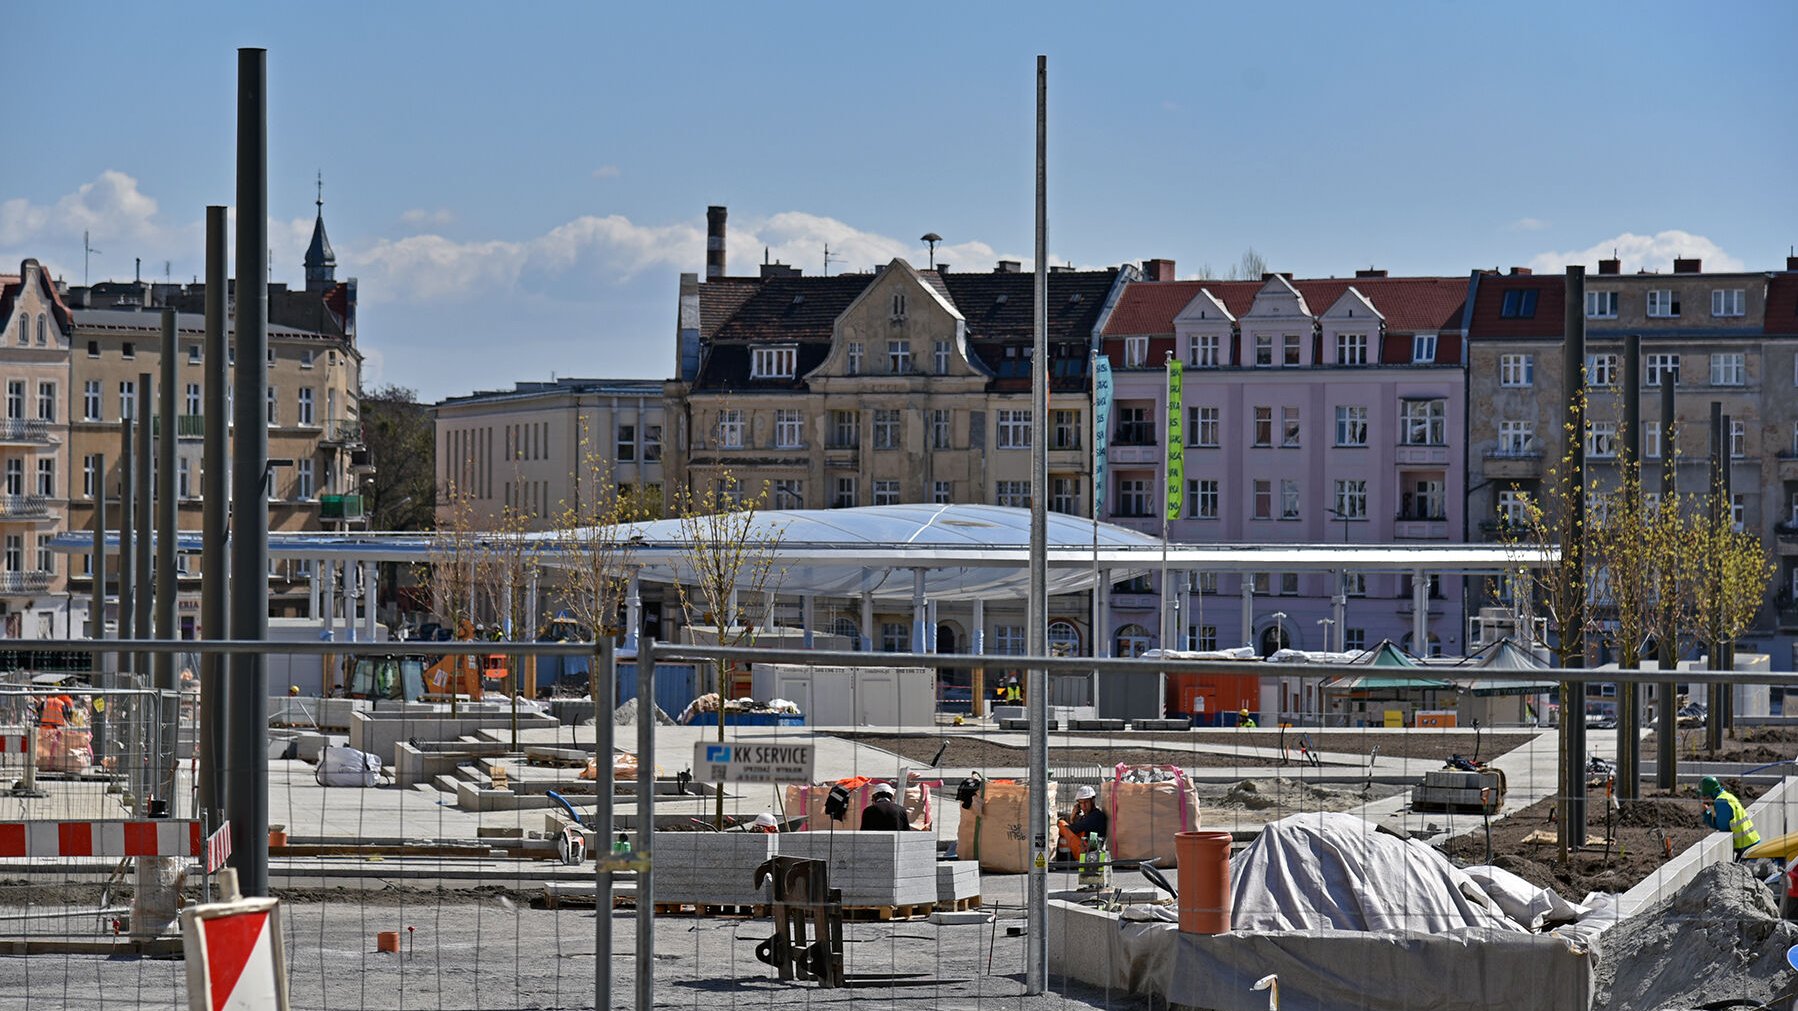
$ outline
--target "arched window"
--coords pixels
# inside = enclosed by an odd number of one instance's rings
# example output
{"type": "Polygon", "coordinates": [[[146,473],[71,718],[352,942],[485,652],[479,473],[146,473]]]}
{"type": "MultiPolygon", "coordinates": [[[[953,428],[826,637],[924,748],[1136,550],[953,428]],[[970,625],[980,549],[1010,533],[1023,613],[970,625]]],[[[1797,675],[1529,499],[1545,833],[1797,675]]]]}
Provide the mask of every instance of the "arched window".
{"type": "Polygon", "coordinates": [[[828,631],[830,635],[846,637],[849,643],[849,650],[860,650],[860,634],[859,629],[855,621],[845,616],[838,616],[831,621],[828,631]]]}
{"type": "Polygon", "coordinates": [[[1140,656],[1150,648],[1150,635],[1147,629],[1138,624],[1128,624],[1118,629],[1115,638],[1115,648],[1114,655],[1120,658],[1128,658],[1140,656]]]}
{"type": "Polygon", "coordinates": [[[1291,644],[1289,636],[1283,625],[1277,624],[1266,628],[1261,637],[1261,655],[1269,656],[1283,648],[1288,648],[1291,644]]]}
{"type": "Polygon", "coordinates": [[[1047,639],[1050,655],[1059,656],[1074,656],[1081,655],[1081,638],[1077,628],[1070,621],[1052,621],[1047,628],[1047,639]]]}
{"type": "Polygon", "coordinates": [[[36,326],[36,345],[43,346],[47,344],[47,320],[45,314],[41,313],[37,315],[36,326]]]}

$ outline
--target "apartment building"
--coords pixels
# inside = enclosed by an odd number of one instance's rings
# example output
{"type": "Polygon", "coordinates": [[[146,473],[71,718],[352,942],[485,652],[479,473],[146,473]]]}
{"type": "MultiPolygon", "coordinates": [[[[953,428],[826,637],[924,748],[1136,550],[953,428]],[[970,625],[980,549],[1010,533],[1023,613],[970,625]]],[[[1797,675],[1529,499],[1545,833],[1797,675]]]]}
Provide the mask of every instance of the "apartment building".
{"type": "Polygon", "coordinates": [[[664,418],[663,383],[658,380],[561,378],[517,383],[511,391],[485,391],[444,400],[434,406],[439,524],[455,522],[459,516],[481,529],[522,528],[540,531],[558,526],[565,514],[594,516],[594,503],[612,495],[622,496],[650,515],[659,515],[663,505],[663,460],[664,418]]]}
{"type": "MultiPolygon", "coordinates": [[[[1384,271],[1364,270],[1351,279],[1297,280],[1275,273],[1259,281],[1147,281],[1127,286],[1102,335],[1102,349],[1114,365],[1114,401],[1107,465],[1106,520],[1152,533],[1163,529],[1168,360],[1182,362],[1183,490],[1180,515],[1166,524],[1171,540],[1188,543],[1418,543],[1460,541],[1465,483],[1464,309],[1469,282],[1455,277],[1388,277],[1384,271]]],[[[1175,648],[1354,649],[1391,639],[1418,653],[1460,650],[1462,617],[1460,581],[1438,576],[1417,594],[1413,574],[1380,572],[1218,574],[1191,571],[1174,577],[1179,619],[1166,618],[1175,648]]],[[[1116,655],[1133,655],[1163,644],[1163,603],[1158,576],[1112,586],[1105,606],[1116,655]]],[[[1150,260],[1144,273],[1171,279],[1173,263],[1150,260]]],[[[1306,710],[1317,701],[1293,699],[1282,704],[1306,710]]]]}
{"type": "Polygon", "coordinates": [[[0,421],[0,475],[5,480],[0,496],[0,634],[7,638],[53,638],[71,634],[71,620],[66,567],[48,547],[49,538],[66,529],[69,488],[69,355],[72,316],[47,272],[35,259],[25,259],[16,275],[0,275],[0,375],[4,379],[5,412],[0,421]]]}
{"type": "MultiPolygon", "coordinates": [[[[1615,481],[1623,407],[1620,390],[1625,335],[1641,335],[1643,448],[1648,490],[1656,491],[1661,457],[1670,447],[1660,423],[1660,386],[1669,381],[1675,385],[1677,480],[1682,489],[1701,490],[1709,485],[1711,403],[1719,403],[1730,424],[1727,436],[1733,511],[1739,524],[1759,534],[1780,567],[1746,649],[1773,653],[1777,667],[1789,662],[1798,614],[1791,606],[1798,575],[1798,448],[1798,259],[1788,259],[1786,272],[1704,272],[1701,260],[1681,258],[1670,273],[1622,273],[1617,259],[1600,260],[1597,272],[1587,276],[1584,306],[1589,424],[1584,444],[1589,467],[1600,481],[1615,481]]],[[[1506,274],[1476,272],[1471,279],[1469,398],[1483,408],[1473,413],[1469,430],[1472,537],[1492,539],[1528,496],[1539,494],[1546,469],[1564,454],[1564,275],[1535,276],[1519,269],[1506,274]]]]}

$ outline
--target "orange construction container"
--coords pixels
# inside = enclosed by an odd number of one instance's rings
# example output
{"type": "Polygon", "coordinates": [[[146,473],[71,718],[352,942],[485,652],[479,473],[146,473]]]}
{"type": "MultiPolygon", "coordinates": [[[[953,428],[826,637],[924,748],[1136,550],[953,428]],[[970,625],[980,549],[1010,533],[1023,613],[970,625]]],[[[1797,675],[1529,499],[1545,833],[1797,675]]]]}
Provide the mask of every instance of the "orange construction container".
{"type": "Polygon", "coordinates": [[[1231,832],[1221,831],[1177,832],[1176,838],[1179,927],[1180,932],[1204,934],[1222,934],[1231,930],[1232,902],[1228,860],[1233,839],[1231,832]]]}
{"type": "Polygon", "coordinates": [[[400,953],[399,931],[379,931],[377,935],[377,951],[385,953],[400,953]]]}

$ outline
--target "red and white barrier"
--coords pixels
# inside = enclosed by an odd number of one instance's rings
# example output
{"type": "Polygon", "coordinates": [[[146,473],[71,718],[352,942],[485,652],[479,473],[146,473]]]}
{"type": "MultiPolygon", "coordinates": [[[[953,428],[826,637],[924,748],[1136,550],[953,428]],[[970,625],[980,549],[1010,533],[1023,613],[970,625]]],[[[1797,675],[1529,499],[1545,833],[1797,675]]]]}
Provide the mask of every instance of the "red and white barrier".
{"type": "Polygon", "coordinates": [[[196,1011],[285,1011],[289,1007],[279,899],[241,899],[228,902],[191,906],[181,911],[190,1008],[196,1011]]]}
{"type": "Polygon", "coordinates": [[[198,821],[155,819],[134,820],[0,822],[0,858],[115,857],[199,857],[202,852],[201,826],[198,821]]]}
{"type": "Polygon", "coordinates": [[[0,733],[0,754],[25,754],[29,745],[29,735],[22,733],[0,733]]]}
{"type": "Polygon", "coordinates": [[[231,830],[230,822],[227,820],[205,840],[205,854],[204,865],[206,874],[212,874],[225,865],[232,851],[231,830]]]}

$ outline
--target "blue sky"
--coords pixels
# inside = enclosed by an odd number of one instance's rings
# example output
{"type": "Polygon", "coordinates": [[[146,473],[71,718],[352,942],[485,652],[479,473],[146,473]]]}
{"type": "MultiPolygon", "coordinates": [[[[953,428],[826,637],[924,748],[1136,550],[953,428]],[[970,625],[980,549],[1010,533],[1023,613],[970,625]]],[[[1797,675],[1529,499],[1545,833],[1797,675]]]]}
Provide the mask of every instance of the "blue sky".
{"type": "Polygon", "coordinates": [[[111,4],[14,5],[0,84],[13,101],[16,140],[0,174],[0,265],[33,255],[79,284],[84,228],[94,236],[93,278],[130,278],[136,256],[150,277],[202,274],[202,207],[232,200],[236,46],[269,48],[274,279],[298,283],[318,170],[341,276],[359,276],[368,380],[413,386],[429,399],[558,374],[663,377],[670,371],[679,272],[701,270],[705,205],[730,206],[732,273],[750,273],[763,251],[818,273],[826,241],[853,271],[898,255],[923,260],[922,233],[946,237],[938,258],[974,270],[1002,257],[1030,260],[1034,54],[1051,58],[1051,258],[1091,266],[1171,256],[1182,275],[1225,270],[1251,245],[1276,269],[1324,277],[1371,265],[1402,273],[1460,274],[1474,267],[1586,263],[1618,247],[1628,268],[1667,266],[1674,254],[1704,255],[1708,267],[1777,268],[1798,236],[1798,122],[1790,113],[1798,87],[1798,4],[1219,4],[1215,5],[969,4],[956,7],[824,4],[188,4],[125,20],[111,4]]]}

